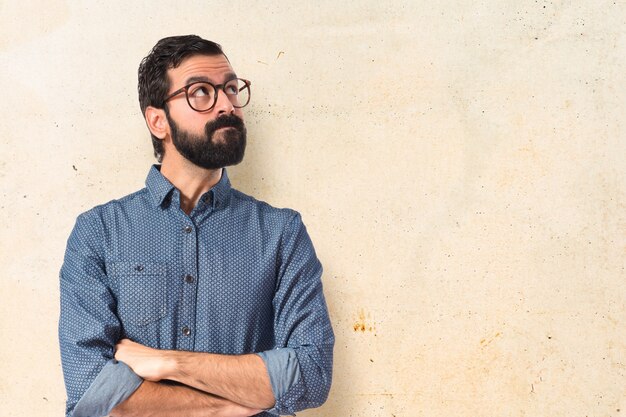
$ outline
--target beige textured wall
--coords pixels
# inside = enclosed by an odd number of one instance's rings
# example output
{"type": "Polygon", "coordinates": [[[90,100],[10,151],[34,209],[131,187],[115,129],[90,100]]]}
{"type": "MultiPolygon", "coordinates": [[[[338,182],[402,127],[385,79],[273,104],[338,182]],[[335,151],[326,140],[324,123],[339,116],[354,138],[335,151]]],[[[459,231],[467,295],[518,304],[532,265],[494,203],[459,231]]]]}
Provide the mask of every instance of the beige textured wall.
{"type": "Polygon", "coordinates": [[[626,2],[598,0],[402,1],[220,2],[0,1],[0,337],[0,416],[61,416],[65,397],[56,334],[58,307],[58,273],[68,235],[79,212],[142,187],[152,157],[150,141],[136,100],[136,67],[157,39],[173,34],[195,33],[222,43],[239,74],[253,80],[253,101],[247,112],[250,141],[245,162],[230,171],[235,186],[268,202],[300,210],[325,267],[324,284],[337,337],[335,376],[330,398],[324,406],[301,416],[626,416],[626,144],[626,2]]]}

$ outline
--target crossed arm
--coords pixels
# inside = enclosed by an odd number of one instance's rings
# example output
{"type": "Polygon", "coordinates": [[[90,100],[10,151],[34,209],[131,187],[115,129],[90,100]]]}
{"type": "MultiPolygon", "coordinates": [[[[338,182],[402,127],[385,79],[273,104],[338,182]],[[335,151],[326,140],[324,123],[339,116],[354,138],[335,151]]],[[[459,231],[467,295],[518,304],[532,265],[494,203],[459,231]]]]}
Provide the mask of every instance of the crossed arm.
{"type": "Polygon", "coordinates": [[[195,411],[202,415],[207,415],[207,410],[214,411],[214,415],[233,416],[250,416],[272,407],[275,402],[268,373],[262,359],[255,354],[241,355],[223,355],[206,353],[160,350],[144,346],[124,338],[116,347],[115,358],[125,363],[145,381],[128,399],[113,409],[111,415],[115,417],[122,417],[138,415],[194,415],[195,411]],[[157,383],[163,380],[177,381],[185,386],[170,386],[157,383]]]}
{"type": "Polygon", "coordinates": [[[262,411],[242,406],[231,401],[185,386],[174,386],[148,381],[144,381],[134,393],[122,403],[116,406],[110,413],[110,417],[159,417],[163,416],[174,417],[204,417],[209,415],[219,417],[241,417],[254,415],[262,411]]]}

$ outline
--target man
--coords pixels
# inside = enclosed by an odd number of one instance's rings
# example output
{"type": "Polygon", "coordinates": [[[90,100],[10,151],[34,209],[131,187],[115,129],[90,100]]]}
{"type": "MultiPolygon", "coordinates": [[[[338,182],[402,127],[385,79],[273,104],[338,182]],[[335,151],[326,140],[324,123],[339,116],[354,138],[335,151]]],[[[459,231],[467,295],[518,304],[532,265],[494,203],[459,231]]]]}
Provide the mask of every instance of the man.
{"type": "Polygon", "coordinates": [[[331,382],[334,338],[322,290],[320,264],[298,212],[274,208],[232,188],[224,168],[242,161],[247,138],[242,109],[250,99],[250,81],[238,78],[219,45],[192,35],[161,39],[139,66],[139,99],[159,163],[150,169],[144,189],[81,214],[71,234],[60,275],[61,305],[59,332],[64,376],[68,395],[67,416],[237,416],[285,414],[320,405],[326,400],[331,382]]]}

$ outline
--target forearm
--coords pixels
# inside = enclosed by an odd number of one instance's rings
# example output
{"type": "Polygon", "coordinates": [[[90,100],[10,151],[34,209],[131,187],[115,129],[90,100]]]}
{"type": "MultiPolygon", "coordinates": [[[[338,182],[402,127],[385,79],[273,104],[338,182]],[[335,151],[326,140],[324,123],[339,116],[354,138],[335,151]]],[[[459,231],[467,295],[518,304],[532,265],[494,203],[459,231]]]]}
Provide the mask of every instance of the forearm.
{"type": "Polygon", "coordinates": [[[169,385],[148,381],[144,381],[140,387],[125,401],[114,408],[110,413],[110,417],[194,417],[199,416],[234,417],[253,416],[262,410],[249,408],[233,402],[190,387],[169,385]]]}
{"type": "Polygon", "coordinates": [[[211,393],[249,407],[264,409],[268,409],[274,406],[275,401],[268,373],[263,360],[255,354],[241,355],[225,355],[205,353],[172,351],[166,351],[165,355],[169,364],[164,379],[170,379],[206,392],[211,393]]]}

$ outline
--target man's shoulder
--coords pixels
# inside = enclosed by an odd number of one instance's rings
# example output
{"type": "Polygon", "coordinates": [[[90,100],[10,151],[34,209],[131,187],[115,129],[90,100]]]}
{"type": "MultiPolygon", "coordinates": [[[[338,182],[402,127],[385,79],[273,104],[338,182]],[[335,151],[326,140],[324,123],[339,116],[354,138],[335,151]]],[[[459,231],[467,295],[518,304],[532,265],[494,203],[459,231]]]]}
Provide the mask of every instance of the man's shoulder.
{"type": "Polygon", "coordinates": [[[277,207],[267,202],[232,188],[231,190],[232,202],[242,210],[255,212],[260,216],[267,219],[272,219],[283,223],[287,223],[294,218],[300,216],[299,212],[291,208],[281,207],[277,207]]]}
{"type": "Polygon", "coordinates": [[[137,204],[141,205],[145,204],[148,197],[150,196],[146,187],[121,197],[107,201],[107,202],[99,204],[79,214],[77,219],[85,221],[106,217],[120,211],[124,211],[137,204]]]}

